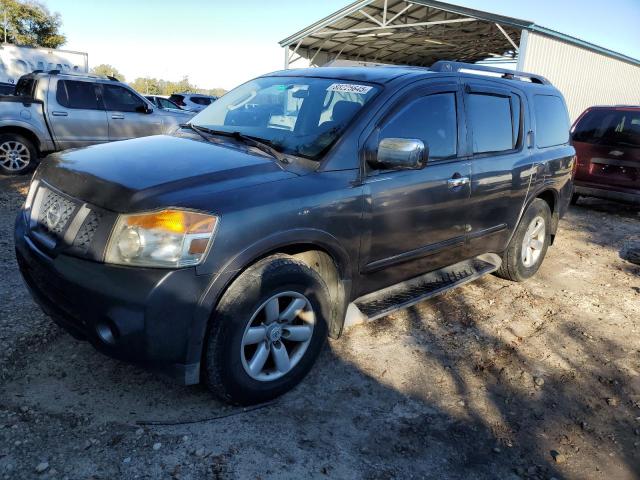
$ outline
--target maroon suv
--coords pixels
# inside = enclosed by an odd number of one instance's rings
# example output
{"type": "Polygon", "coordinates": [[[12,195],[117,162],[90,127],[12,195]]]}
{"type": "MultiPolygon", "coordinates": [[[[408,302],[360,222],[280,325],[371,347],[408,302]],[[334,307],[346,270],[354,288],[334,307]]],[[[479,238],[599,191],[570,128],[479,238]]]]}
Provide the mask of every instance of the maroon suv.
{"type": "Polygon", "coordinates": [[[572,202],[575,204],[580,196],[590,196],[640,204],[640,106],[600,106],[587,109],[574,124],[572,131],[572,138],[578,157],[572,202]]]}

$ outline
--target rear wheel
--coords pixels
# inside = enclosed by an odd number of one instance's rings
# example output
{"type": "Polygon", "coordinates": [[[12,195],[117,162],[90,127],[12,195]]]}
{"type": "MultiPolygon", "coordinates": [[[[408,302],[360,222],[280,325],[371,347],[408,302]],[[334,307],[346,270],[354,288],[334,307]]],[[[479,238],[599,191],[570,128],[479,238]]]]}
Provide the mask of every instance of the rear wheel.
{"type": "Polygon", "coordinates": [[[537,272],[545,257],[551,238],[550,228],[551,224],[551,212],[549,206],[544,200],[537,198],[531,204],[525,212],[507,249],[502,256],[502,264],[496,273],[499,277],[518,282],[523,281],[531,277],[537,272]]]}
{"type": "Polygon", "coordinates": [[[231,403],[246,405],[264,402],[283,394],[301,381],[311,368],[321,349],[327,335],[326,313],[330,311],[328,290],[322,278],[305,264],[289,256],[279,255],[264,259],[245,271],[232,284],[222,298],[212,320],[211,330],[205,348],[204,375],[207,386],[220,398],[231,403]]]}
{"type": "Polygon", "coordinates": [[[21,135],[10,133],[0,134],[0,173],[7,175],[20,175],[28,172],[34,167],[37,160],[37,150],[31,141],[21,135]]]}

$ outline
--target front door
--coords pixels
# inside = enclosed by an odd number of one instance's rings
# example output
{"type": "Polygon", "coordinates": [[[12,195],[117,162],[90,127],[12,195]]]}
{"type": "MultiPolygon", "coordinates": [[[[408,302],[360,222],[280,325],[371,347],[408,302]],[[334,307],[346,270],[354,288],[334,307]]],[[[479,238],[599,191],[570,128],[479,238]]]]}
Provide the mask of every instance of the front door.
{"type": "Polygon", "coordinates": [[[363,275],[363,291],[378,289],[461,260],[459,256],[465,241],[466,219],[466,206],[469,197],[470,163],[461,153],[460,142],[464,135],[461,131],[461,101],[457,83],[453,79],[449,86],[417,91],[413,96],[404,99],[383,118],[373,135],[375,144],[383,138],[409,138],[422,140],[429,150],[427,165],[420,170],[386,171],[369,171],[364,184],[365,206],[365,224],[369,229],[363,236],[361,271],[363,275]]]}
{"type": "Polygon", "coordinates": [[[103,83],[102,87],[105,106],[107,111],[109,126],[109,137],[110,141],[122,140],[159,134],[163,133],[162,116],[153,111],[149,112],[150,104],[132,91],[120,85],[103,83]]]}
{"type": "Polygon", "coordinates": [[[61,150],[85,146],[109,141],[107,115],[99,98],[99,92],[97,88],[97,83],[89,80],[68,80],[51,75],[47,101],[47,115],[57,148],[61,150]]]}

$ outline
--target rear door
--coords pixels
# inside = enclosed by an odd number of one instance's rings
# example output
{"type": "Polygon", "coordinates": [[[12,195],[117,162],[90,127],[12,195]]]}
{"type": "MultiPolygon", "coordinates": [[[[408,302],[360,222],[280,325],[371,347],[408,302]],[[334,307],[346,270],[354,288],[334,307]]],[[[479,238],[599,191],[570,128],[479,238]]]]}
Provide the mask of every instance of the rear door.
{"type": "Polygon", "coordinates": [[[47,115],[54,139],[59,149],[76,148],[109,141],[107,115],[100,100],[98,86],[96,82],[89,80],[72,80],[51,76],[47,98],[47,115]]]}
{"type": "Polygon", "coordinates": [[[582,184],[590,184],[597,188],[608,187],[617,190],[640,190],[640,110],[624,109],[593,109],[578,120],[573,132],[573,141],[578,157],[578,167],[576,173],[576,181],[582,184]]]}
{"type": "Polygon", "coordinates": [[[422,170],[384,171],[369,171],[364,183],[366,232],[363,236],[361,271],[365,275],[363,289],[369,290],[392,284],[461,260],[465,237],[466,216],[469,193],[470,163],[464,156],[460,144],[464,139],[464,129],[461,130],[461,99],[457,80],[452,80],[441,86],[416,88],[412,94],[405,96],[383,116],[368,143],[374,152],[382,138],[408,138],[422,140],[430,152],[427,164],[422,170]]]}
{"type": "Polygon", "coordinates": [[[502,84],[475,79],[464,81],[464,98],[471,158],[471,186],[470,201],[466,208],[468,217],[468,257],[489,252],[501,252],[507,245],[510,233],[516,227],[531,181],[536,173],[529,150],[525,145],[525,134],[530,125],[526,96],[518,90],[502,84]]]}
{"type": "Polygon", "coordinates": [[[109,131],[109,141],[116,141],[159,134],[164,133],[162,120],[162,116],[154,111],[147,113],[151,105],[130,89],[118,84],[102,83],[102,93],[108,117],[109,131]]]}

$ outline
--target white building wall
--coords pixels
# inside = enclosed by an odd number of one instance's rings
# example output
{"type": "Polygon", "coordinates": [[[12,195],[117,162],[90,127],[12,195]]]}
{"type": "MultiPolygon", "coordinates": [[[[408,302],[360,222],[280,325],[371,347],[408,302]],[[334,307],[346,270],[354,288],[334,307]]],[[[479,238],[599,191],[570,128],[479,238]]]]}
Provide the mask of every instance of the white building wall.
{"type": "Polygon", "coordinates": [[[635,65],[536,33],[528,32],[523,37],[521,51],[524,55],[518,66],[521,70],[542,75],[549,79],[563,94],[567,102],[572,122],[589,106],[598,105],[627,104],[640,105],[640,66],[635,65]]]}

